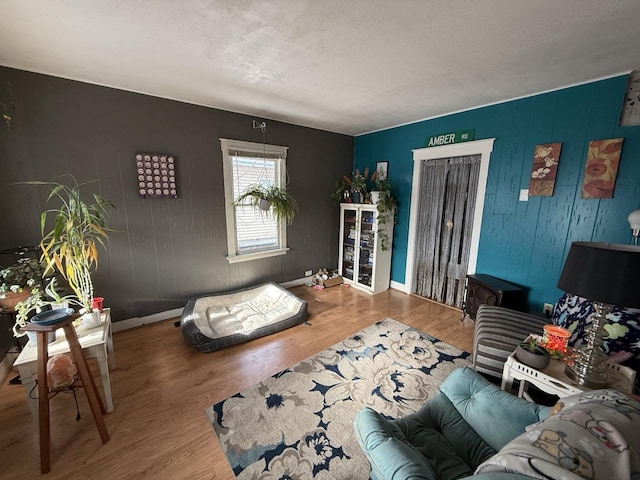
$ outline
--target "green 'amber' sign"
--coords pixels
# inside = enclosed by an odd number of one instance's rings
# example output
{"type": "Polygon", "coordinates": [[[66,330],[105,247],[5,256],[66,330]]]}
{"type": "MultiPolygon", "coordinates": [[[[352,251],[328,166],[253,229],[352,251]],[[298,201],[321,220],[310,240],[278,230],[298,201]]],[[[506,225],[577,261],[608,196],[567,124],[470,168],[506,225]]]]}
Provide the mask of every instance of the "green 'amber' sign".
{"type": "Polygon", "coordinates": [[[432,147],[464,142],[473,140],[475,131],[474,129],[468,129],[450,133],[442,134],[426,137],[426,147],[432,147]]]}

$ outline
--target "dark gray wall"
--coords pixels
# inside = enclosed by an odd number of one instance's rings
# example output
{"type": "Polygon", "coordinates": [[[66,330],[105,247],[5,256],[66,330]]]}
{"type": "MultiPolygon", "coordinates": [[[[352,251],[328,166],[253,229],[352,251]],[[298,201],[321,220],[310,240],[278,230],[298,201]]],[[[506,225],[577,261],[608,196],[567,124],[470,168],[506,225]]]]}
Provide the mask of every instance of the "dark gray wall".
{"type": "Polygon", "coordinates": [[[302,277],[305,270],[337,266],[338,210],[329,200],[335,178],[351,172],[353,157],[353,137],[267,120],[266,143],[290,146],[287,163],[290,180],[288,188],[298,201],[301,210],[288,230],[289,253],[283,256],[231,265],[226,260],[227,251],[222,159],[219,137],[262,142],[262,132],[251,127],[254,117],[22,71],[0,67],[0,113],[12,117],[0,124],[0,250],[18,245],[33,245],[40,240],[39,215],[45,207],[46,189],[11,183],[32,180],[48,180],[70,172],[80,181],[100,179],[96,189],[118,206],[109,223],[114,230],[106,251],[102,250],[99,267],[94,276],[96,295],[105,297],[115,321],[136,316],[142,316],[183,306],[189,297],[203,293],[224,291],[268,281],[283,282],[302,277]],[[134,157],[135,152],[170,153],[177,157],[178,199],[142,199],[138,197],[134,157]]]}

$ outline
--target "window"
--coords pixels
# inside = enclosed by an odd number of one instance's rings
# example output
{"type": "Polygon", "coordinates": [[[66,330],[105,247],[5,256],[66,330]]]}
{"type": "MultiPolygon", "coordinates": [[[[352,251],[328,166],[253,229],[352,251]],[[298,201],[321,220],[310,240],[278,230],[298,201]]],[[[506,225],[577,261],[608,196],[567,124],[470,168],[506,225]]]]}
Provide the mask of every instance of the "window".
{"type": "Polygon", "coordinates": [[[224,139],[220,139],[223,156],[224,182],[227,228],[228,252],[227,260],[232,263],[285,254],[288,249],[286,245],[286,221],[277,221],[260,210],[248,204],[236,205],[235,201],[249,185],[276,186],[284,189],[285,181],[287,147],[224,139]]]}

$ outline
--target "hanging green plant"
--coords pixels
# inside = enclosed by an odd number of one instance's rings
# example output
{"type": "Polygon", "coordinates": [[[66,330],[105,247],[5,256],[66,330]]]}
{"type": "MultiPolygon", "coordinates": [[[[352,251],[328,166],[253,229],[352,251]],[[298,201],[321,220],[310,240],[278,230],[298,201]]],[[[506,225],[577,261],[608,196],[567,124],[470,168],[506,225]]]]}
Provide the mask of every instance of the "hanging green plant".
{"type": "Polygon", "coordinates": [[[386,180],[380,180],[376,175],[373,179],[377,191],[380,192],[376,203],[378,214],[378,229],[377,233],[381,243],[381,249],[387,251],[389,240],[387,226],[389,223],[396,224],[396,218],[395,213],[397,206],[397,201],[392,191],[392,185],[386,180]]]}
{"type": "Polygon", "coordinates": [[[259,185],[250,185],[243,193],[239,195],[235,202],[236,205],[242,205],[247,204],[266,212],[267,215],[271,215],[277,220],[284,220],[290,225],[298,210],[297,200],[286,190],[274,185],[265,186],[259,185]]]}

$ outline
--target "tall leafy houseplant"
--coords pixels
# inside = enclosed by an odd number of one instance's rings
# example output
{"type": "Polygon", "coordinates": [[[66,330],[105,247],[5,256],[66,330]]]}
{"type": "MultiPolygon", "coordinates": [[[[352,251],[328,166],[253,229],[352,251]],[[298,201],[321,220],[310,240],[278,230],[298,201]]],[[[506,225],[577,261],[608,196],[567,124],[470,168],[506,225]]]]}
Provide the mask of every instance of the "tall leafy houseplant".
{"type": "Polygon", "coordinates": [[[87,311],[91,311],[91,305],[93,297],[93,285],[91,277],[91,269],[98,266],[98,253],[97,244],[104,245],[104,241],[108,239],[108,229],[106,223],[109,208],[114,208],[114,205],[99,194],[95,193],[85,195],[80,189],[92,181],[79,184],[73,176],[69,175],[71,185],[54,182],[27,182],[33,185],[45,185],[51,189],[47,202],[57,200],[61,202],[60,207],[45,210],[41,215],[41,229],[43,237],[41,242],[42,258],[46,263],[47,272],[56,268],[67,282],[77,298],[77,304],[87,311]],[[53,218],[53,228],[46,231],[48,218],[53,218]],[[87,201],[82,199],[86,196],[92,199],[87,201]]]}
{"type": "Polygon", "coordinates": [[[286,220],[288,224],[292,223],[294,217],[298,210],[297,200],[286,190],[273,185],[266,186],[258,185],[251,185],[235,200],[236,205],[240,205],[248,202],[249,204],[270,214],[277,220],[286,220]]]}
{"type": "Polygon", "coordinates": [[[388,240],[387,225],[390,222],[395,225],[395,211],[397,207],[397,200],[393,194],[391,184],[386,180],[382,180],[376,176],[374,179],[376,190],[380,192],[376,205],[377,205],[378,217],[378,233],[380,240],[382,250],[388,250],[388,240]]]}

